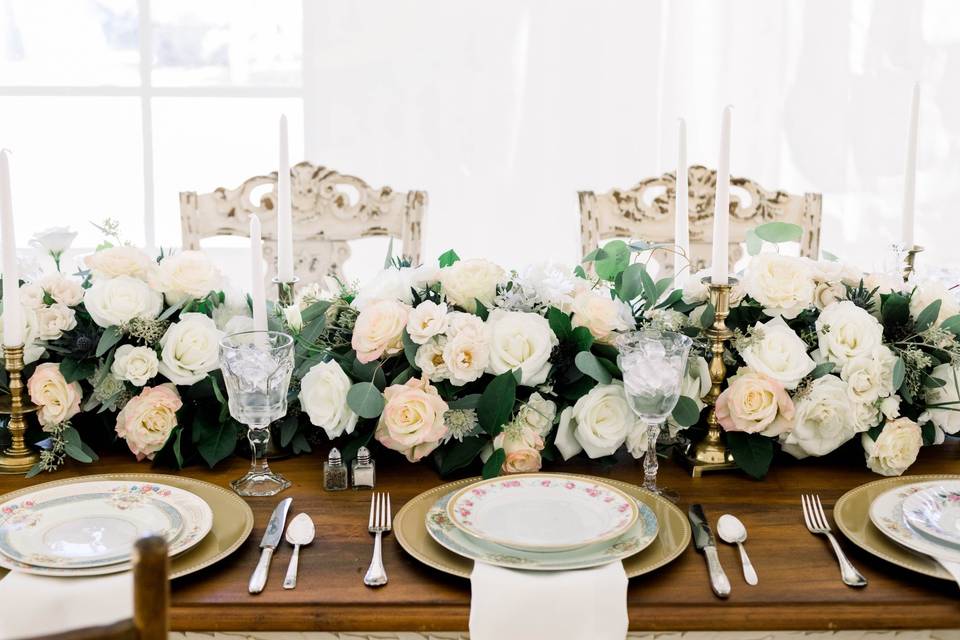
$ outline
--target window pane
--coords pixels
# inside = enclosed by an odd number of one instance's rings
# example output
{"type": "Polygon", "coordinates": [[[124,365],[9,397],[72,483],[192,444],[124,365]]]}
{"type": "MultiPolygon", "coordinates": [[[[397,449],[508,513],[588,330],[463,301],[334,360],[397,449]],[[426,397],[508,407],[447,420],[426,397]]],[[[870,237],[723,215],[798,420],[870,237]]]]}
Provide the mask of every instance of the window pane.
{"type": "Polygon", "coordinates": [[[12,182],[18,245],[25,246],[34,232],[48,227],[68,224],[80,233],[75,246],[94,247],[103,237],[89,222],[101,223],[107,216],[119,220],[124,238],[137,243],[144,242],[141,128],[139,100],[135,98],[99,98],[4,97],[0,102],[0,140],[11,150],[12,182]]]}
{"type": "Polygon", "coordinates": [[[140,83],[137,0],[7,0],[0,3],[0,83],[7,85],[133,85],[140,83]]]}
{"type": "Polygon", "coordinates": [[[151,16],[153,26],[154,84],[160,86],[246,85],[297,86],[301,85],[302,17],[300,0],[206,0],[202,3],[195,0],[164,0],[152,3],[151,16]]]}

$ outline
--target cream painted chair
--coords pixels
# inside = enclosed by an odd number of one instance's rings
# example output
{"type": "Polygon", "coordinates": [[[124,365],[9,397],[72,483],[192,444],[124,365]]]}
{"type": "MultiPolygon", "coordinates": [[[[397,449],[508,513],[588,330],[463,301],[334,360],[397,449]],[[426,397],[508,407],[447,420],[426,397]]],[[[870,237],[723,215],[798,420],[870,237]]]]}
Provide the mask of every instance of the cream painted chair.
{"type": "MultiPolygon", "coordinates": [[[[658,243],[674,243],[675,177],[673,172],[657,177],[649,178],[628,189],[616,189],[600,194],[589,191],[579,191],[582,255],[586,255],[604,241],[613,238],[633,238],[658,243]]],[[[780,191],[768,191],[753,181],[745,178],[731,177],[730,208],[731,213],[729,258],[732,267],[743,256],[743,244],[748,230],[763,223],[780,221],[798,224],[804,231],[800,245],[800,255],[815,258],[819,251],[821,216],[821,195],[816,193],[793,195],[780,191]]],[[[695,164],[689,168],[689,221],[691,264],[694,272],[705,267],[710,258],[716,171],[695,164]]],[[[660,260],[662,272],[671,273],[672,259],[660,260]]]]}

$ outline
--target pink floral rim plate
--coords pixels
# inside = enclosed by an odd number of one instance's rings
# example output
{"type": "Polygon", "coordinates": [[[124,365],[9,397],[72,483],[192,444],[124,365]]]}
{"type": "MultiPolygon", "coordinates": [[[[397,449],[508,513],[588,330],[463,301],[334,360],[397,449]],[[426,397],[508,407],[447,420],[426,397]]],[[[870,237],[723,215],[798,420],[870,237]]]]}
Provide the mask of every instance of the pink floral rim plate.
{"type": "Polygon", "coordinates": [[[939,543],[956,546],[960,545],[960,481],[945,481],[940,483],[933,483],[907,497],[903,503],[903,514],[906,521],[916,530],[939,543]]]}
{"type": "Polygon", "coordinates": [[[556,474],[526,474],[479,481],[460,490],[447,502],[447,514],[452,524],[468,536],[509,548],[541,552],[570,550],[614,539],[632,528],[639,516],[638,504],[621,490],[605,483],[556,474]]]}
{"type": "Polygon", "coordinates": [[[900,485],[876,497],[870,505],[870,521],[887,537],[912,551],[950,562],[960,562],[960,548],[933,540],[915,530],[907,518],[905,512],[907,503],[914,495],[943,486],[942,481],[900,485]]]}

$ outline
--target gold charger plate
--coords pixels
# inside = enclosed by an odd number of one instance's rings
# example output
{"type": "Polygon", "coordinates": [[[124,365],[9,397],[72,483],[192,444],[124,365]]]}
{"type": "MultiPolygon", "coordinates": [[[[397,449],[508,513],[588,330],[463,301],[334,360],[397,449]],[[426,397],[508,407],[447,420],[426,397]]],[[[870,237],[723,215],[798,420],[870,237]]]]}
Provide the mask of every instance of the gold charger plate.
{"type": "MultiPolygon", "coordinates": [[[[425,526],[426,514],[435,502],[444,495],[462,488],[481,479],[472,478],[441,485],[420,494],[406,503],[395,516],[393,524],[395,537],[405,551],[419,561],[435,569],[464,578],[470,578],[474,561],[458,555],[439,545],[428,533],[425,526]]],[[[624,569],[629,579],[662,567],[678,557],[688,546],[691,538],[691,531],[686,515],[677,507],[666,499],[652,494],[635,485],[605,478],[573,474],[551,474],[562,475],[606,483],[619,489],[650,507],[656,515],[660,526],[656,540],[643,550],[635,555],[623,560],[624,569]]]]}
{"type": "MultiPolygon", "coordinates": [[[[2,502],[46,488],[67,484],[98,481],[123,481],[148,482],[168,485],[191,492],[207,502],[213,511],[213,527],[200,543],[183,553],[171,558],[170,579],[181,577],[203,569],[227,557],[240,547],[252,531],[254,522],[253,512],[247,503],[239,496],[227,489],[207,482],[181,476],[160,474],[103,474],[77,477],[39,484],[0,496],[2,502]]],[[[41,571],[24,566],[25,571],[42,575],[74,576],[79,574],[66,570],[41,571]]],[[[8,572],[0,568],[0,577],[8,572]]]]}
{"type": "Polygon", "coordinates": [[[869,513],[873,500],[890,489],[907,484],[938,480],[959,480],[960,475],[936,474],[898,477],[879,480],[854,488],[843,495],[836,503],[833,510],[833,517],[839,529],[853,543],[872,554],[900,567],[912,570],[932,577],[953,581],[952,576],[930,557],[912,551],[900,545],[881,532],[871,521],[869,513]]]}

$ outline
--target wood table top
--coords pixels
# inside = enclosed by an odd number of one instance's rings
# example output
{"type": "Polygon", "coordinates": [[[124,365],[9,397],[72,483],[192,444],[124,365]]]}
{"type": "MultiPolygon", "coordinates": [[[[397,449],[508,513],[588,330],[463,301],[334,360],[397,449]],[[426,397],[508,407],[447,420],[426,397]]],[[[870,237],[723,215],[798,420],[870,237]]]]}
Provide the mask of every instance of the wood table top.
{"type": "MultiPolygon", "coordinates": [[[[750,532],[747,547],[759,575],[758,587],[744,584],[735,547],[719,543],[719,555],[734,587],[726,602],[711,594],[704,558],[691,546],[676,561],[653,573],[631,580],[627,596],[631,630],[734,630],[960,628],[960,594],[956,585],[901,569],[872,556],[839,537],[849,557],[870,582],[864,590],[843,586],[837,564],[825,538],[812,535],[803,526],[799,494],[818,492],[828,510],[845,491],[879,477],[852,461],[812,460],[777,465],[763,482],[734,471],[692,479],[677,463],[661,463],[660,484],[679,493],[681,509],[696,501],[702,503],[713,526],[721,513],[735,513],[750,532]]],[[[440,573],[407,556],[392,534],[384,538],[383,556],[391,582],[383,588],[370,589],[361,584],[373,547],[366,529],[370,492],[349,491],[329,493],[322,490],[322,455],[316,454],[273,462],[272,466],[293,483],[282,495],[294,497],[291,515],[305,510],[316,522],[317,540],[301,552],[299,582],[295,591],[280,588],[291,547],[284,542],[276,553],[267,587],[261,595],[249,596],[246,585],[259,556],[259,542],[277,498],[249,499],[255,515],[255,531],[237,552],[217,565],[173,582],[171,621],[174,631],[304,631],[308,630],[413,631],[465,630],[469,623],[470,581],[440,573]]],[[[416,494],[445,482],[430,466],[384,458],[379,461],[377,489],[391,493],[394,513],[416,494]]],[[[27,480],[20,476],[0,476],[0,493],[74,475],[109,473],[164,472],[133,461],[128,455],[110,454],[91,466],[72,463],[59,472],[27,480]]],[[[635,483],[643,481],[641,464],[628,458],[611,467],[583,459],[555,466],[551,470],[598,475],[635,483]]],[[[960,473],[960,444],[925,448],[910,473],[960,473]]],[[[193,466],[182,473],[223,486],[243,473],[249,461],[235,457],[213,470],[193,466]]]]}

